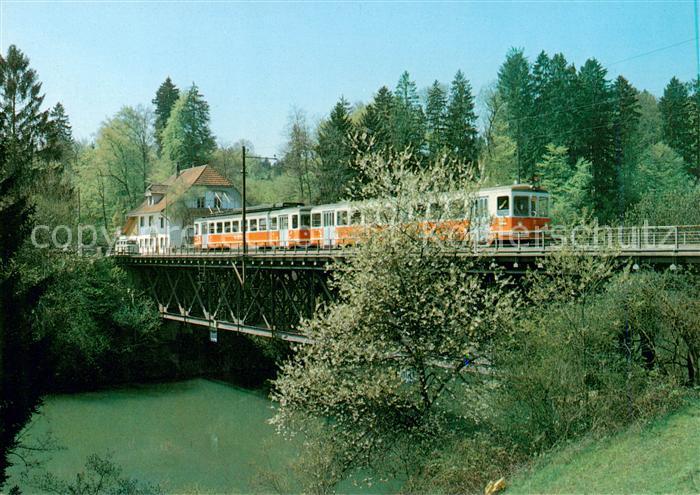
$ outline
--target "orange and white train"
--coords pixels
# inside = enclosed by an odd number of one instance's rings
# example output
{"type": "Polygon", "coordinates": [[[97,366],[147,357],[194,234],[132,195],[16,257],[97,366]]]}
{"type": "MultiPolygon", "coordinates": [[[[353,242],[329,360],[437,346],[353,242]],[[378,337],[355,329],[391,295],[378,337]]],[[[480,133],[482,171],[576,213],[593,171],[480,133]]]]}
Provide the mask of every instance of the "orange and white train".
{"type": "MultiPolygon", "coordinates": [[[[550,202],[549,194],[544,190],[528,185],[521,184],[481,189],[466,197],[458,198],[447,196],[438,201],[416,205],[413,217],[425,219],[433,226],[475,232],[481,242],[491,242],[496,239],[508,239],[529,240],[534,238],[536,232],[546,231],[550,222],[549,212],[550,202]]],[[[357,242],[367,225],[381,225],[381,220],[369,212],[373,210],[349,201],[333,204],[308,206],[298,203],[286,203],[254,206],[246,208],[246,241],[250,249],[321,247],[326,248],[347,246],[357,242]]],[[[242,234],[242,212],[238,210],[195,219],[194,225],[194,248],[205,250],[217,250],[240,249],[243,243],[242,234]]]]}

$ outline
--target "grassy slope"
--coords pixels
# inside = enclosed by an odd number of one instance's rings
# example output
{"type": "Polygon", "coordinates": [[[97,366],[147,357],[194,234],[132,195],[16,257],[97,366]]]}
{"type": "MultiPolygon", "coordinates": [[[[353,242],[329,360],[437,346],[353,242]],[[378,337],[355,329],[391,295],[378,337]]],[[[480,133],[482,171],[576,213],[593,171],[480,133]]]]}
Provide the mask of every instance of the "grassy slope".
{"type": "Polygon", "coordinates": [[[641,428],[634,428],[611,437],[582,446],[572,446],[548,456],[531,470],[522,473],[511,481],[507,495],[519,493],[700,493],[700,400],[695,400],[680,411],[641,428]]]}

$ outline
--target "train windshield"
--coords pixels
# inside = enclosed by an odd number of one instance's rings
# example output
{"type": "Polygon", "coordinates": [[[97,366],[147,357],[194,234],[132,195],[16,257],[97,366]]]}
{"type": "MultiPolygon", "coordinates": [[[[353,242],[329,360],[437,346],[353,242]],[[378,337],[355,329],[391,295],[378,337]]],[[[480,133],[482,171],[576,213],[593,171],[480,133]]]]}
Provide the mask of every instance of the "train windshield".
{"type": "Polygon", "coordinates": [[[513,214],[514,216],[523,217],[529,216],[529,196],[514,196],[514,203],[513,214]]]}

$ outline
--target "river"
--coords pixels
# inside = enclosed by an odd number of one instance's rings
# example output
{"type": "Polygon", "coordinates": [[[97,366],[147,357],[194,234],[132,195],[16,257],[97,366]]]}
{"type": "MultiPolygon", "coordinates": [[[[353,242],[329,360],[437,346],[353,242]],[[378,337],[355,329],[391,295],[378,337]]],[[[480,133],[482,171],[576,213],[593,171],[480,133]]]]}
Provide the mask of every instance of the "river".
{"type": "MultiPolygon", "coordinates": [[[[267,490],[257,482],[260,469],[273,469],[282,465],[297,450],[282,439],[267,422],[272,415],[271,403],[262,392],[251,391],[226,384],[202,379],[182,382],[132,387],[97,392],[51,396],[46,398],[42,407],[30,424],[27,436],[29,443],[43,438],[48,431],[64,449],[41,455],[45,469],[65,479],[71,479],[83,466],[88,455],[112,452],[112,460],[122,468],[125,475],[146,481],[161,483],[167,492],[244,493],[267,490]]],[[[17,482],[26,494],[34,490],[20,480],[20,466],[11,467],[9,486],[17,482]]]]}

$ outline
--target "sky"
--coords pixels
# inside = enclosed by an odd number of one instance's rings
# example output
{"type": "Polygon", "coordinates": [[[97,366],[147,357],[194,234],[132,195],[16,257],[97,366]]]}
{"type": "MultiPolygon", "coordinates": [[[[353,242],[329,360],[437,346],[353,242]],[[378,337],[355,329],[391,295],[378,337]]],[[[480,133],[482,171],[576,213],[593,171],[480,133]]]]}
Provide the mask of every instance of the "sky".
{"type": "Polygon", "coordinates": [[[448,84],[459,68],[467,75],[477,95],[495,81],[500,64],[511,47],[521,47],[532,61],[542,49],[551,54],[560,52],[578,66],[593,56],[607,67],[611,78],[623,73],[636,87],[660,95],[672,75],[686,81],[697,76],[693,0],[666,2],[545,1],[385,2],[287,2],[39,1],[0,1],[0,49],[6,54],[8,45],[15,44],[29,57],[42,82],[48,106],[60,100],[65,106],[77,138],[93,138],[101,123],[125,105],[149,105],[159,85],[169,75],[181,89],[196,82],[211,107],[211,128],[222,145],[244,139],[251,141],[257,154],[280,155],[289,116],[294,109],[303,109],[312,124],[325,117],[341,95],[352,103],[367,102],[382,84],[393,88],[402,72],[407,69],[421,90],[436,80],[448,84]]]}

